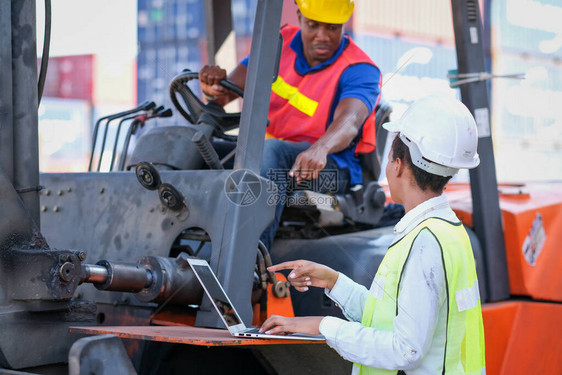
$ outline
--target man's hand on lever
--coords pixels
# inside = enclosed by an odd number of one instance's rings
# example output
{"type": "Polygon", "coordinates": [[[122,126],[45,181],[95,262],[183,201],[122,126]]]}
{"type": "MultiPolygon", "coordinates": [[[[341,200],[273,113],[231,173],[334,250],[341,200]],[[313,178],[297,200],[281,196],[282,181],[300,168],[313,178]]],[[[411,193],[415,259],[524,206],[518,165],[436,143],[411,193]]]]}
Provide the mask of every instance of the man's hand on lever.
{"type": "Polygon", "coordinates": [[[357,135],[361,127],[365,120],[369,115],[369,111],[367,107],[361,100],[354,98],[344,98],[338,105],[335,110],[333,122],[328,127],[325,134],[321,137],[308,149],[298,155],[293,166],[289,172],[289,176],[295,177],[298,183],[306,179],[317,179],[319,173],[327,164],[327,155],[341,151],[347,148],[357,135]]]}
{"type": "Polygon", "coordinates": [[[288,175],[295,178],[298,184],[303,180],[310,179],[314,179],[318,178],[319,172],[326,166],[328,153],[326,148],[317,143],[314,144],[308,149],[298,155],[288,175]]]}

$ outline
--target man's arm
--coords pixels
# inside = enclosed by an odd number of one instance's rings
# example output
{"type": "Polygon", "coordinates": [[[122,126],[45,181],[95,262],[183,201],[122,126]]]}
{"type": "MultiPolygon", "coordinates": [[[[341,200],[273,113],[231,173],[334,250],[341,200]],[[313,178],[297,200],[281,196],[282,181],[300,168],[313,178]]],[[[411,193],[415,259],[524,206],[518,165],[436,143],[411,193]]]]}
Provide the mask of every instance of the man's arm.
{"type": "Polygon", "coordinates": [[[341,151],[348,147],[349,145],[357,135],[359,130],[369,115],[369,110],[365,104],[360,100],[355,98],[345,98],[338,103],[334,113],[334,119],[324,135],[315,142],[310,148],[298,155],[289,175],[295,177],[298,183],[305,179],[317,178],[320,171],[326,166],[327,160],[327,155],[333,153],[341,151]]]}
{"type": "Polygon", "coordinates": [[[335,317],[324,317],[319,326],[319,331],[327,338],[327,344],[336,350],[344,359],[372,367],[396,370],[407,370],[416,368],[423,361],[433,341],[445,343],[447,312],[447,303],[446,284],[441,256],[440,245],[430,232],[426,229],[421,232],[412,245],[410,255],[404,267],[398,300],[398,313],[393,322],[394,329],[387,331],[363,326],[358,322],[348,322],[335,317]]]}
{"type": "Polygon", "coordinates": [[[218,66],[205,65],[199,72],[199,78],[202,90],[206,97],[215,101],[219,104],[223,106],[238,97],[235,93],[224,88],[220,83],[220,80],[227,79],[243,89],[245,88],[245,83],[247,68],[244,64],[240,64],[227,76],[226,71],[218,66]]]}
{"type": "MultiPolygon", "coordinates": [[[[336,303],[336,304],[341,310],[344,316],[350,321],[361,322],[364,308],[367,299],[370,292],[365,286],[355,282],[345,275],[340,273],[335,284],[331,290],[325,289],[325,294],[336,303]]],[[[373,283],[377,283],[376,279],[373,283]]]]}

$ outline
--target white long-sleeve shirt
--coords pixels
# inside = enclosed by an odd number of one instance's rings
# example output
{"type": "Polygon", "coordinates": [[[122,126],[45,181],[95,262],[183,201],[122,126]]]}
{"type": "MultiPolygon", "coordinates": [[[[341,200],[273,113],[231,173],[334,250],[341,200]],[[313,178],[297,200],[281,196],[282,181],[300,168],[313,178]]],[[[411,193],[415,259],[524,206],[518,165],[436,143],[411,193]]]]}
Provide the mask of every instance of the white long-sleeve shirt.
{"type": "MultiPolygon", "coordinates": [[[[394,321],[394,331],[383,331],[361,325],[362,313],[369,290],[340,273],[336,283],[331,291],[326,290],[326,294],[339,305],[348,321],[334,317],[325,317],[320,324],[320,333],[326,337],[328,345],[337,351],[344,359],[372,367],[396,370],[404,370],[408,375],[431,374],[441,373],[443,368],[447,317],[446,286],[440,249],[437,240],[428,230],[423,230],[414,241],[410,255],[405,265],[398,300],[398,313],[394,321]]],[[[440,196],[424,202],[407,213],[397,224],[394,229],[396,236],[392,243],[397,242],[424,220],[431,217],[435,217],[458,223],[458,219],[451,209],[446,196],[440,196]]],[[[374,295],[383,292],[374,280],[369,291],[374,295]]],[[[358,373],[358,368],[354,365],[353,374],[358,373]]]]}

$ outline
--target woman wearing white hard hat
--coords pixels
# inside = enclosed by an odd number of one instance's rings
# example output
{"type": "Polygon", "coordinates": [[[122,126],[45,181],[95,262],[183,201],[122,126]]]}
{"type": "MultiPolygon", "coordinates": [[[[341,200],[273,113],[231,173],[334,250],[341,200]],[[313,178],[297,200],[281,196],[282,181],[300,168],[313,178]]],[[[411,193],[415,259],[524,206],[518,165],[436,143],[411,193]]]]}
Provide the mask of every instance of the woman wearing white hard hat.
{"type": "Polygon", "coordinates": [[[477,148],[478,137],[475,121],[467,108],[460,101],[441,95],[433,95],[415,102],[398,121],[383,125],[387,130],[396,134],[390,153],[386,172],[392,199],[404,205],[407,214],[393,228],[396,236],[381,264],[369,290],[326,266],[303,260],[288,262],[270,267],[271,271],[291,269],[289,280],[298,291],[306,291],[311,286],[326,288],[326,294],[340,306],[348,321],[334,317],[304,317],[290,318],[271,316],[261,328],[269,333],[294,332],[325,335],[328,344],[347,360],[354,362],[353,374],[485,374],[484,335],[479,293],[473,254],[467,233],[442,193],[447,182],[461,168],[475,168],[479,163],[477,148]]]}

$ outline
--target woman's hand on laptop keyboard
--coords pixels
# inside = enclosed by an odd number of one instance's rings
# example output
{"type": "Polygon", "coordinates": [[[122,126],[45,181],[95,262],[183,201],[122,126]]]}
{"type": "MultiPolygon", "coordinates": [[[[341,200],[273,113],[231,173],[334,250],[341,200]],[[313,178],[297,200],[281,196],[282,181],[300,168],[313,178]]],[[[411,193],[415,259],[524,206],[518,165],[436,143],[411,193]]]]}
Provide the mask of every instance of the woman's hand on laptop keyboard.
{"type": "Polygon", "coordinates": [[[264,332],[267,334],[279,334],[298,333],[314,335],[320,335],[319,327],[321,320],[322,322],[323,317],[299,317],[289,318],[275,315],[271,315],[263,324],[260,329],[260,332],[264,332]]]}
{"type": "Polygon", "coordinates": [[[332,269],[324,265],[305,260],[296,260],[282,263],[269,267],[268,270],[273,272],[281,270],[291,270],[288,279],[293,287],[297,290],[301,292],[307,291],[309,286],[324,288],[331,290],[336,282],[338,277],[338,273],[332,269]]]}

